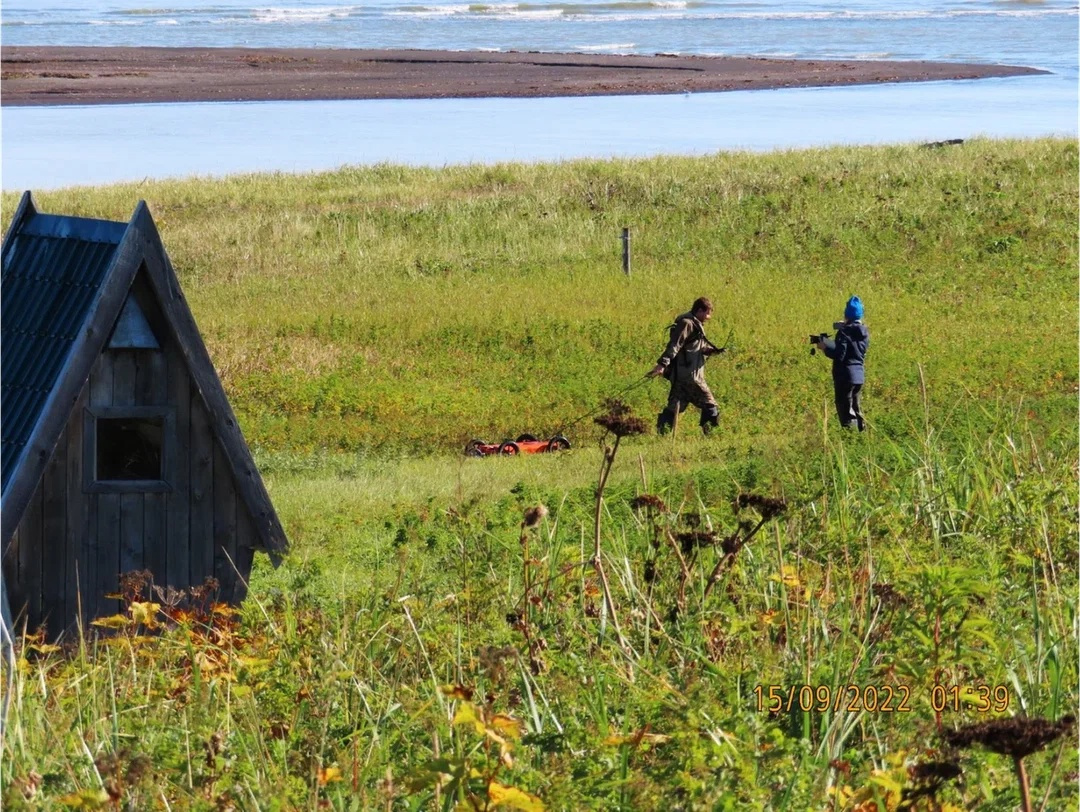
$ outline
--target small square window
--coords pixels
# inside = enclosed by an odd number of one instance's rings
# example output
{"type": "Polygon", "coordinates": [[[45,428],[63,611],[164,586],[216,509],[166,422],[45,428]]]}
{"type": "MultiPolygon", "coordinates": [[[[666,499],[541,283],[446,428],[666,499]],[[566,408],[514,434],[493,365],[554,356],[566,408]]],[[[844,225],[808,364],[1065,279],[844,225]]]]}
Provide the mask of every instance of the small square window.
{"type": "Polygon", "coordinates": [[[147,493],[171,491],[172,464],[175,442],[174,415],[170,407],[101,407],[84,410],[84,491],[92,493],[147,493]]]}
{"type": "Polygon", "coordinates": [[[162,450],[164,418],[99,418],[96,422],[96,481],[159,480],[163,478],[162,467],[162,450]]]}

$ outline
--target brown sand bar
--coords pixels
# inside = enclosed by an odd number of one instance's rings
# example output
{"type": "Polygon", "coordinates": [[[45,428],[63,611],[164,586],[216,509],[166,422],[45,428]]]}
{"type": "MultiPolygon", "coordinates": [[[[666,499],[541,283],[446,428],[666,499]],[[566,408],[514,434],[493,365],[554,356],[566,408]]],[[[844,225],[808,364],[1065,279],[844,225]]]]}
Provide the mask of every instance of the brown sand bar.
{"type": "Polygon", "coordinates": [[[404,50],[7,46],[0,48],[0,103],[5,106],[165,102],[510,97],[656,94],[987,78],[1045,73],[1028,67],[913,61],[805,60],[667,55],[633,56],[512,52],[499,53],[404,50]]]}

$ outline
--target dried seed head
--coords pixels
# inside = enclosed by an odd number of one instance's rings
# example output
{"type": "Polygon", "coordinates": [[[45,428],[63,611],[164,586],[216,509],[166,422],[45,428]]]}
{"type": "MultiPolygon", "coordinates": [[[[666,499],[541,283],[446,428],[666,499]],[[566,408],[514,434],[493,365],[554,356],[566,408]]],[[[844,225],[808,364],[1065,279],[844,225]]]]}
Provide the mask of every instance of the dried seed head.
{"type": "Polygon", "coordinates": [[[721,544],[721,550],[726,555],[731,555],[738,552],[743,545],[738,532],[736,532],[724,539],[721,544]]]}
{"type": "Polygon", "coordinates": [[[915,783],[940,785],[946,781],[951,780],[959,776],[962,771],[957,761],[931,761],[912,765],[908,769],[909,778],[915,783]]]}
{"type": "Polygon", "coordinates": [[[1019,759],[1036,752],[1071,730],[1075,724],[1075,717],[1066,714],[1057,723],[1037,718],[1019,717],[1001,718],[962,727],[956,730],[942,732],[942,738],[953,747],[967,748],[979,744],[993,752],[1019,759]]]}
{"type": "Polygon", "coordinates": [[[640,510],[644,508],[649,508],[661,512],[668,512],[668,507],[661,498],[651,494],[641,494],[633,499],[630,503],[631,508],[635,510],[640,510]]]}
{"type": "Polygon", "coordinates": [[[927,797],[936,798],[937,794],[947,782],[959,777],[962,772],[956,761],[931,761],[915,764],[908,768],[908,773],[911,783],[908,787],[904,788],[902,795],[902,802],[898,809],[914,809],[918,799],[927,797]]]}
{"type": "Polygon", "coordinates": [[[605,413],[593,421],[618,437],[643,434],[647,432],[647,425],[644,420],[633,415],[628,406],[618,399],[609,399],[604,402],[605,413]]]}
{"type": "Polygon", "coordinates": [[[891,584],[885,583],[876,583],[871,588],[872,594],[879,599],[884,606],[889,607],[895,607],[907,603],[907,598],[895,589],[891,584]]]}
{"type": "Polygon", "coordinates": [[[526,528],[533,528],[539,525],[542,520],[548,513],[548,509],[542,503],[526,510],[523,517],[523,526],[526,528]]]}
{"type": "Polygon", "coordinates": [[[787,506],[784,499],[743,492],[736,497],[736,510],[752,507],[766,520],[774,518],[782,514],[787,506]]]}
{"type": "Polygon", "coordinates": [[[647,429],[646,423],[643,419],[635,417],[613,417],[606,415],[595,419],[595,422],[618,437],[646,434],[647,429]]]}
{"type": "Polygon", "coordinates": [[[150,586],[153,580],[153,576],[150,570],[143,570],[124,572],[119,575],[119,589],[125,600],[131,602],[140,601],[150,594],[150,586]]]}
{"type": "Polygon", "coordinates": [[[680,542],[681,548],[684,554],[688,554],[696,548],[711,546],[717,543],[717,536],[715,532],[692,531],[677,533],[675,538],[680,542]]]}

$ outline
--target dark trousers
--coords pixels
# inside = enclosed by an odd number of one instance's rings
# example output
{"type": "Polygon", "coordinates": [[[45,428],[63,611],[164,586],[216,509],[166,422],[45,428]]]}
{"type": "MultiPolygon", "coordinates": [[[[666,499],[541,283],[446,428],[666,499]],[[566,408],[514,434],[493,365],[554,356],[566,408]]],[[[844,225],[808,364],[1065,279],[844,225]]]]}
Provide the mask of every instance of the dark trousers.
{"type": "Polygon", "coordinates": [[[834,385],[835,403],[838,417],[842,427],[848,428],[855,424],[860,432],[864,429],[864,419],[861,411],[860,394],[863,384],[854,384],[834,379],[834,385]]]}

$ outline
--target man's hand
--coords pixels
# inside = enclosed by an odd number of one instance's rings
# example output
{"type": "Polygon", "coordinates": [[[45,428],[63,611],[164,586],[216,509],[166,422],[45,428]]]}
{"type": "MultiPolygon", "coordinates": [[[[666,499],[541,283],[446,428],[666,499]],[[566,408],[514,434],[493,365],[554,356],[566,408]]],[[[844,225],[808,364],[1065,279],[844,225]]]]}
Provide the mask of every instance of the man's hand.
{"type": "Polygon", "coordinates": [[[665,368],[662,364],[657,364],[654,368],[647,373],[646,377],[655,377],[663,374],[665,368]]]}

